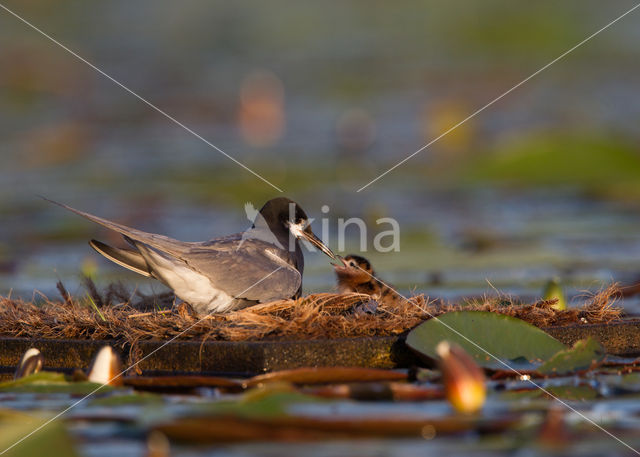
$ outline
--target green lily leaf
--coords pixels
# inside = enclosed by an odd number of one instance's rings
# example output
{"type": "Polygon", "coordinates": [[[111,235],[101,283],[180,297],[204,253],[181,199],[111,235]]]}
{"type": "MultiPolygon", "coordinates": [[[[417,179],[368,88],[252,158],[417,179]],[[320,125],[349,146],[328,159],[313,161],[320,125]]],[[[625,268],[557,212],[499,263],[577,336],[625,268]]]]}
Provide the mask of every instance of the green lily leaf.
{"type": "Polygon", "coordinates": [[[537,371],[542,374],[565,374],[587,369],[593,365],[603,360],[605,355],[605,351],[601,344],[596,340],[592,338],[577,341],[571,348],[560,351],[547,361],[538,367],[537,371]]]}
{"type": "Polygon", "coordinates": [[[326,401],[312,396],[292,391],[294,392],[268,392],[263,395],[259,395],[255,399],[252,391],[247,393],[239,400],[224,402],[219,402],[210,406],[207,410],[208,414],[221,415],[228,415],[240,417],[275,417],[286,415],[289,406],[302,403],[314,403],[326,401]]]}
{"type": "MultiPolygon", "coordinates": [[[[79,382],[69,382],[63,373],[47,372],[42,371],[16,380],[0,383],[0,391],[5,392],[20,392],[43,393],[66,393],[80,395],[85,395],[91,393],[101,385],[87,381],[79,382]]],[[[103,386],[97,393],[103,393],[114,389],[111,386],[103,386]]]]}
{"type": "Polygon", "coordinates": [[[0,452],[12,446],[4,455],[12,457],[24,457],[38,455],[45,455],[53,457],[73,457],[78,455],[75,451],[71,440],[62,421],[53,421],[27,438],[27,435],[45,423],[46,419],[11,410],[0,410],[0,452]],[[26,438],[17,444],[22,438],[26,438]]]}
{"type": "Polygon", "coordinates": [[[253,388],[241,395],[231,399],[202,404],[196,407],[199,413],[209,416],[260,417],[277,417],[286,415],[289,407],[294,404],[327,402],[327,400],[298,392],[290,384],[282,383],[272,383],[259,387],[253,388]]]}
{"type": "Polygon", "coordinates": [[[461,311],[443,314],[436,319],[431,319],[414,328],[407,336],[406,344],[417,352],[432,359],[437,359],[436,346],[440,341],[445,340],[458,344],[483,367],[495,369],[506,369],[505,365],[495,359],[498,358],[510,367],[518,369],[531,369],[547,360],[560,351],[566,349],[565,345],[540,329],[519,319],[493,312],[475,311],[461,311]]]}
{"type": "Polygon", "coordinates": [[[135,392],[136,393],[124,394],[115,394],[93,399],[90,400],[90,405],[95,406],[99,406],[110,407],[128,405],[139,405],[141,406],[150,404],[151,405],[162,404],[164,401],[162,396],[157,394],[142,392],[141,393],[135,392]]]}
{"type": "MultiPolygon", "coordinates": [[[[598,398],[598,392],[592,387],[585,385],[576,386],[571,385],[546,386],[545,390],[555,397],[564,400],[576,401],[591,400],[598,398]]],[[[525,399],[531,400],[538,399],[551,399],[552,397],[540,389],[536,388],[522,391],[509,391],[501,394],[500,398],[506,401],[517,401],[525,399]]]]}

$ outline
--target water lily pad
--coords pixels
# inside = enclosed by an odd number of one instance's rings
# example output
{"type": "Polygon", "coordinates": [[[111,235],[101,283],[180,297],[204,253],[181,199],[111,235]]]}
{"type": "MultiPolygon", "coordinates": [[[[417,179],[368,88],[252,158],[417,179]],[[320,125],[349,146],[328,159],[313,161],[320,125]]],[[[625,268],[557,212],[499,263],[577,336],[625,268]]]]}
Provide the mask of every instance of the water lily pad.
{"type": "Polygon", "coordinates": [[[256,376],[245,381],[244,385],[249,387],[270,382],[290,382],[296,384],[320,384],[340,382],[363,382],[392,381],[405,380],[407,377],[407,373],[389,370],[355,367],[309,367],[278,371],[256,376]]]}
{"type": "Polygon", "coordinates": [[[560,351],[566,349],[565,345],[540,329],[516,318],[491,312],[477,311],[460,311],[443,314],[436,319],[430,319],[412,330],[407,337],[406,344],[420,354],[433,359],[437,358],[436,347],[440,341],[447,340],[462,346],[483,368],[504,369],[505,365],[499,362],[496,358],[516,369],[531,369],[547,360],[560,351]]]}
{"type": "Polygon", "coordinates": [[[6,451],[6,456],[19,457],[24,457],[38,455],[45,455],[55,457],[68,456],[72,457],[78,455],[62,421],[53,421],[35,433],[27,437],[34,430],[45,423],[46,418],[39,417],[12,410],[0,410],[0,451],[6,451]],[[18,443],[23,438],[25,439],[18,443]]]}
{"type": "MultiPolygon", "coordinates": [[[[0,383],[0,391],[5,392],[55,393],[66,393],[78,395],[85,395],[93,392],[102,385],[90,382],[72,382],[68,381],[64,374],[52,372],[40,372],[16,380],[0,383]]],[[[98,392],[103,393],[113,389],[111,386],[102,386],[98,392]]]]}
{"type": "Polygon", "coordinates": [[[112,406],[133,405],[162,404],[164,400],[163,400],[162,396],[149,393],[139,393],[128,393],[120,395],[112,395],[94,399],[91,399],[90,404],[93,406],[104,406],[108,407],[112,406]]]}
{"type": "Polygon", "coordinates": [[[540,366],[537,371],[542,374],[565,374],[587,369],[603,360],[605,355],[605,351],[601,344],[596,340],[592,338],[577,341],[571,348],[560,351],[547,361],[540,366]]]}
{"type": "Polygon", "coordinates": [[[504,400],[509,401],[517,401],[525,399],[533,400],[534,399],[551,399],[554,397],[564,400],[579,401],[596,399],[599,396],[597,390],[590,386],[586,385],[559,385],[555,386],[549,386],[544,389],[549,393],[537,388],[518,391],[510,391],[502,393],[500,397],[504,400]]]}

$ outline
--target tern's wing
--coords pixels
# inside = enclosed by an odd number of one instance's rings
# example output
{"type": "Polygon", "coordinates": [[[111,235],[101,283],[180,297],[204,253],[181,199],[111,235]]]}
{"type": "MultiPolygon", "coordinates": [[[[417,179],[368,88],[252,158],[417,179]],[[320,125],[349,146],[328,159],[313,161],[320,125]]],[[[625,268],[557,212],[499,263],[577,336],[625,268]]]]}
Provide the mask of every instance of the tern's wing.
{"type": "Polygon", "coordinates": [[[158,250],[177,257],[187,250],[192,243],[183,242],[162,235],[152,234],[110,221],[73,208],[46,198],[42,197],[45,200],[55,204],[75,213],[83,217],[110,229],[118,232],[123,235],[132,239],[146,244],[158,250]]]}
{"type": "Polygon", "coordinates": [[[263,302],[290,298],[294,296],[300,287],[302,280],[301,274],[295,268],[273,253],[276,248],[274,245],[257,240],[245,241],[242,245],[240,239],[223,238],[214,244],[206,243],[198,244],[182,255],[181,259],[193,269],[210,278],[211,283],[216,287],[237,298],[241,298],[263,302]]]}

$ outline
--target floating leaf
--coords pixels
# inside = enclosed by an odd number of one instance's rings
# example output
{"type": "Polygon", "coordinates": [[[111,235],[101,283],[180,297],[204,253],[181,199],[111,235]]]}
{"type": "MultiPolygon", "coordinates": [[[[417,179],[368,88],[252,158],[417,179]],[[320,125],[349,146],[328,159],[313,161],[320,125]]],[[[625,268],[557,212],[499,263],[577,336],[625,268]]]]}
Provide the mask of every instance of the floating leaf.
{"type": "MultiPolygon", "coordinates": [[[[16,380],[0,383],[0,391],[9,392],[53,393],[66,393],[80,395],[86,395],[96,390],[100,385],[95,383],[87,382],[69,382],[62,373],[48,372],[40,372],[16,380]]],[[[99,389],[100,394],[110,390],[113,388],[105,386],[99,389]]]]}
{"type": "Polygon", "coordinates": [[[460,311],[447,313],[423,323],[410,332],[406,341],[407,345],[417,352],[433,359],[437,358],[436,347],[440,341],[446,340],[459,345],[483,367],[505,369],[504,365],[496,360],[491,354],[514,368],[531,368],[550,358],[559,351],[566,349],[566,346],[540,329],[516,318],[492,312],[476,311],[460,311]]]}
{"type": "Polygon", "coordinates": [[[406,373],[391,370],[375,369],[356,367],[316,367],[312,368],[302,368],[280,371],[256,376],[245,381],[244,386],[253,386],[268,382],[284,381],[299,384],[321,384],[335,382],[350,382],[389,381],[405,380],[407,377],[406,373]]]}
{"type": "Polygon", "coordinates": [[[292,404],[315,403],[325,401],[315,397],[291,390],[284,390],[285,385],[279,384],[274,387],[259,388],[251,390],[238,399],[225,401],[220,401],[210,404],[203,405],[200,411],[205,414],[210,415],[232,416],[246,418],[270,418],[285,415],[292,404]]]}
{"type": "Polygon", "coordinates": [[[268,397],[278,394],[285,394],[284,398],[288,398],[288,394],[292,394],[295,403],[296,397],[299,393],[291,383],[283,382],[273,382],[271,383],[262,384],[250,389],[241,396],[241,402],[246,403],[258,403],[268,397]]]}
{"type": "Polygon", "coordinates": [[[565,374],[577,371],[589,369],[592,365],[596,364],[604,359],[605,352],[601,344],[596,340],[592,338],[577,341],[571,348],[560,351],[547,361],[538,367],[537,371],[542,374],[565,374]]]}
{"type": "Polygon", "coordinates": [[[159,395],[148,393],[131,393],[133,394],[114,395],[116,394],[89,400],[92,406],[111,406],[134,405],[159,404],[163,403],[163,398],[159,395]]]}
{"type": "Polygon", "coordinates": [[[0,451],[8,450],[3,456],[12,457],[27,457],[41,455],[56,457],[72,457],[77,455],[74,449],[70,438],[62,421],[53,421],[38,431],[17,444],[18,440],[24,438],[38,427],[45,423],[46,419],[10,410],[0,410],[0,451]],[[6,449],[16,444],[12,449],[6,449]]]}
{"type": "Polygon", "coordinates": [[[525,399],[542,399],[546,398],[550,399],[554,397],[564,400],[579,401],[597,399],[598,393],[593,387],[586,385],[557,385],[544,388],[552,396],[550,396],[542,390],[536,387],[527,390],[509,391],[500,395],[503,400],[514,401],[525,399]]]}

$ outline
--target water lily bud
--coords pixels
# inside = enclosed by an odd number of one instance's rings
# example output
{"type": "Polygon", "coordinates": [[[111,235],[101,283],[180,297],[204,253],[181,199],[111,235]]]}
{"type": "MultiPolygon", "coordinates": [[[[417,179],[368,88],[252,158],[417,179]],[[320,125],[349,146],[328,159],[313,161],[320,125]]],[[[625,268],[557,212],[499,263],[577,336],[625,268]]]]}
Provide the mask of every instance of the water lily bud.
{"type": "Polygon", "coordinates": [[[110,385],[114,386],[118,385],[122,385],[122,379],[120,375],[122,371],[122,363],[120,358],[110,346],[104,346],[99,351],[91,365],[88,376],[88,381],[96,383],[110,385]]]}
{"type": "Polygon", "coordinates": [[[170,443],[166,435],[159,431],[155,430],[148,435],[147,441],[147,448],[146,457],[168,457],[171,455],[170,448],[170,443]]]}
{"type": "Polygon", "coordinates": [[[38,372],[40,371],[43,365],[44,358],[38,349],[35,348],[31,348],[26,351],[21,360],[15,372],[14,379],[18,379],[38,372]]]}
{"type": "Polygon", "coordinates": [[[557,278],[551,278],[546,285],[543,294],[543,300],[552,300],[556,299],[558,301],[551,307],[557,310],[566,310],[567,306],[565,296],[561,286],[560,285],[560,280],[557,278]]]}
{"type": "Polygon", "coordinates": [[[442,373],[445,395],[456,411],[469,414],[476,412],[483,406],[486,396],[486,389],[484,372],[468,354],[459,346],[450,344],[446,341],[441,341],[435,349],[440,358],[439,367],[442,373]]]}

